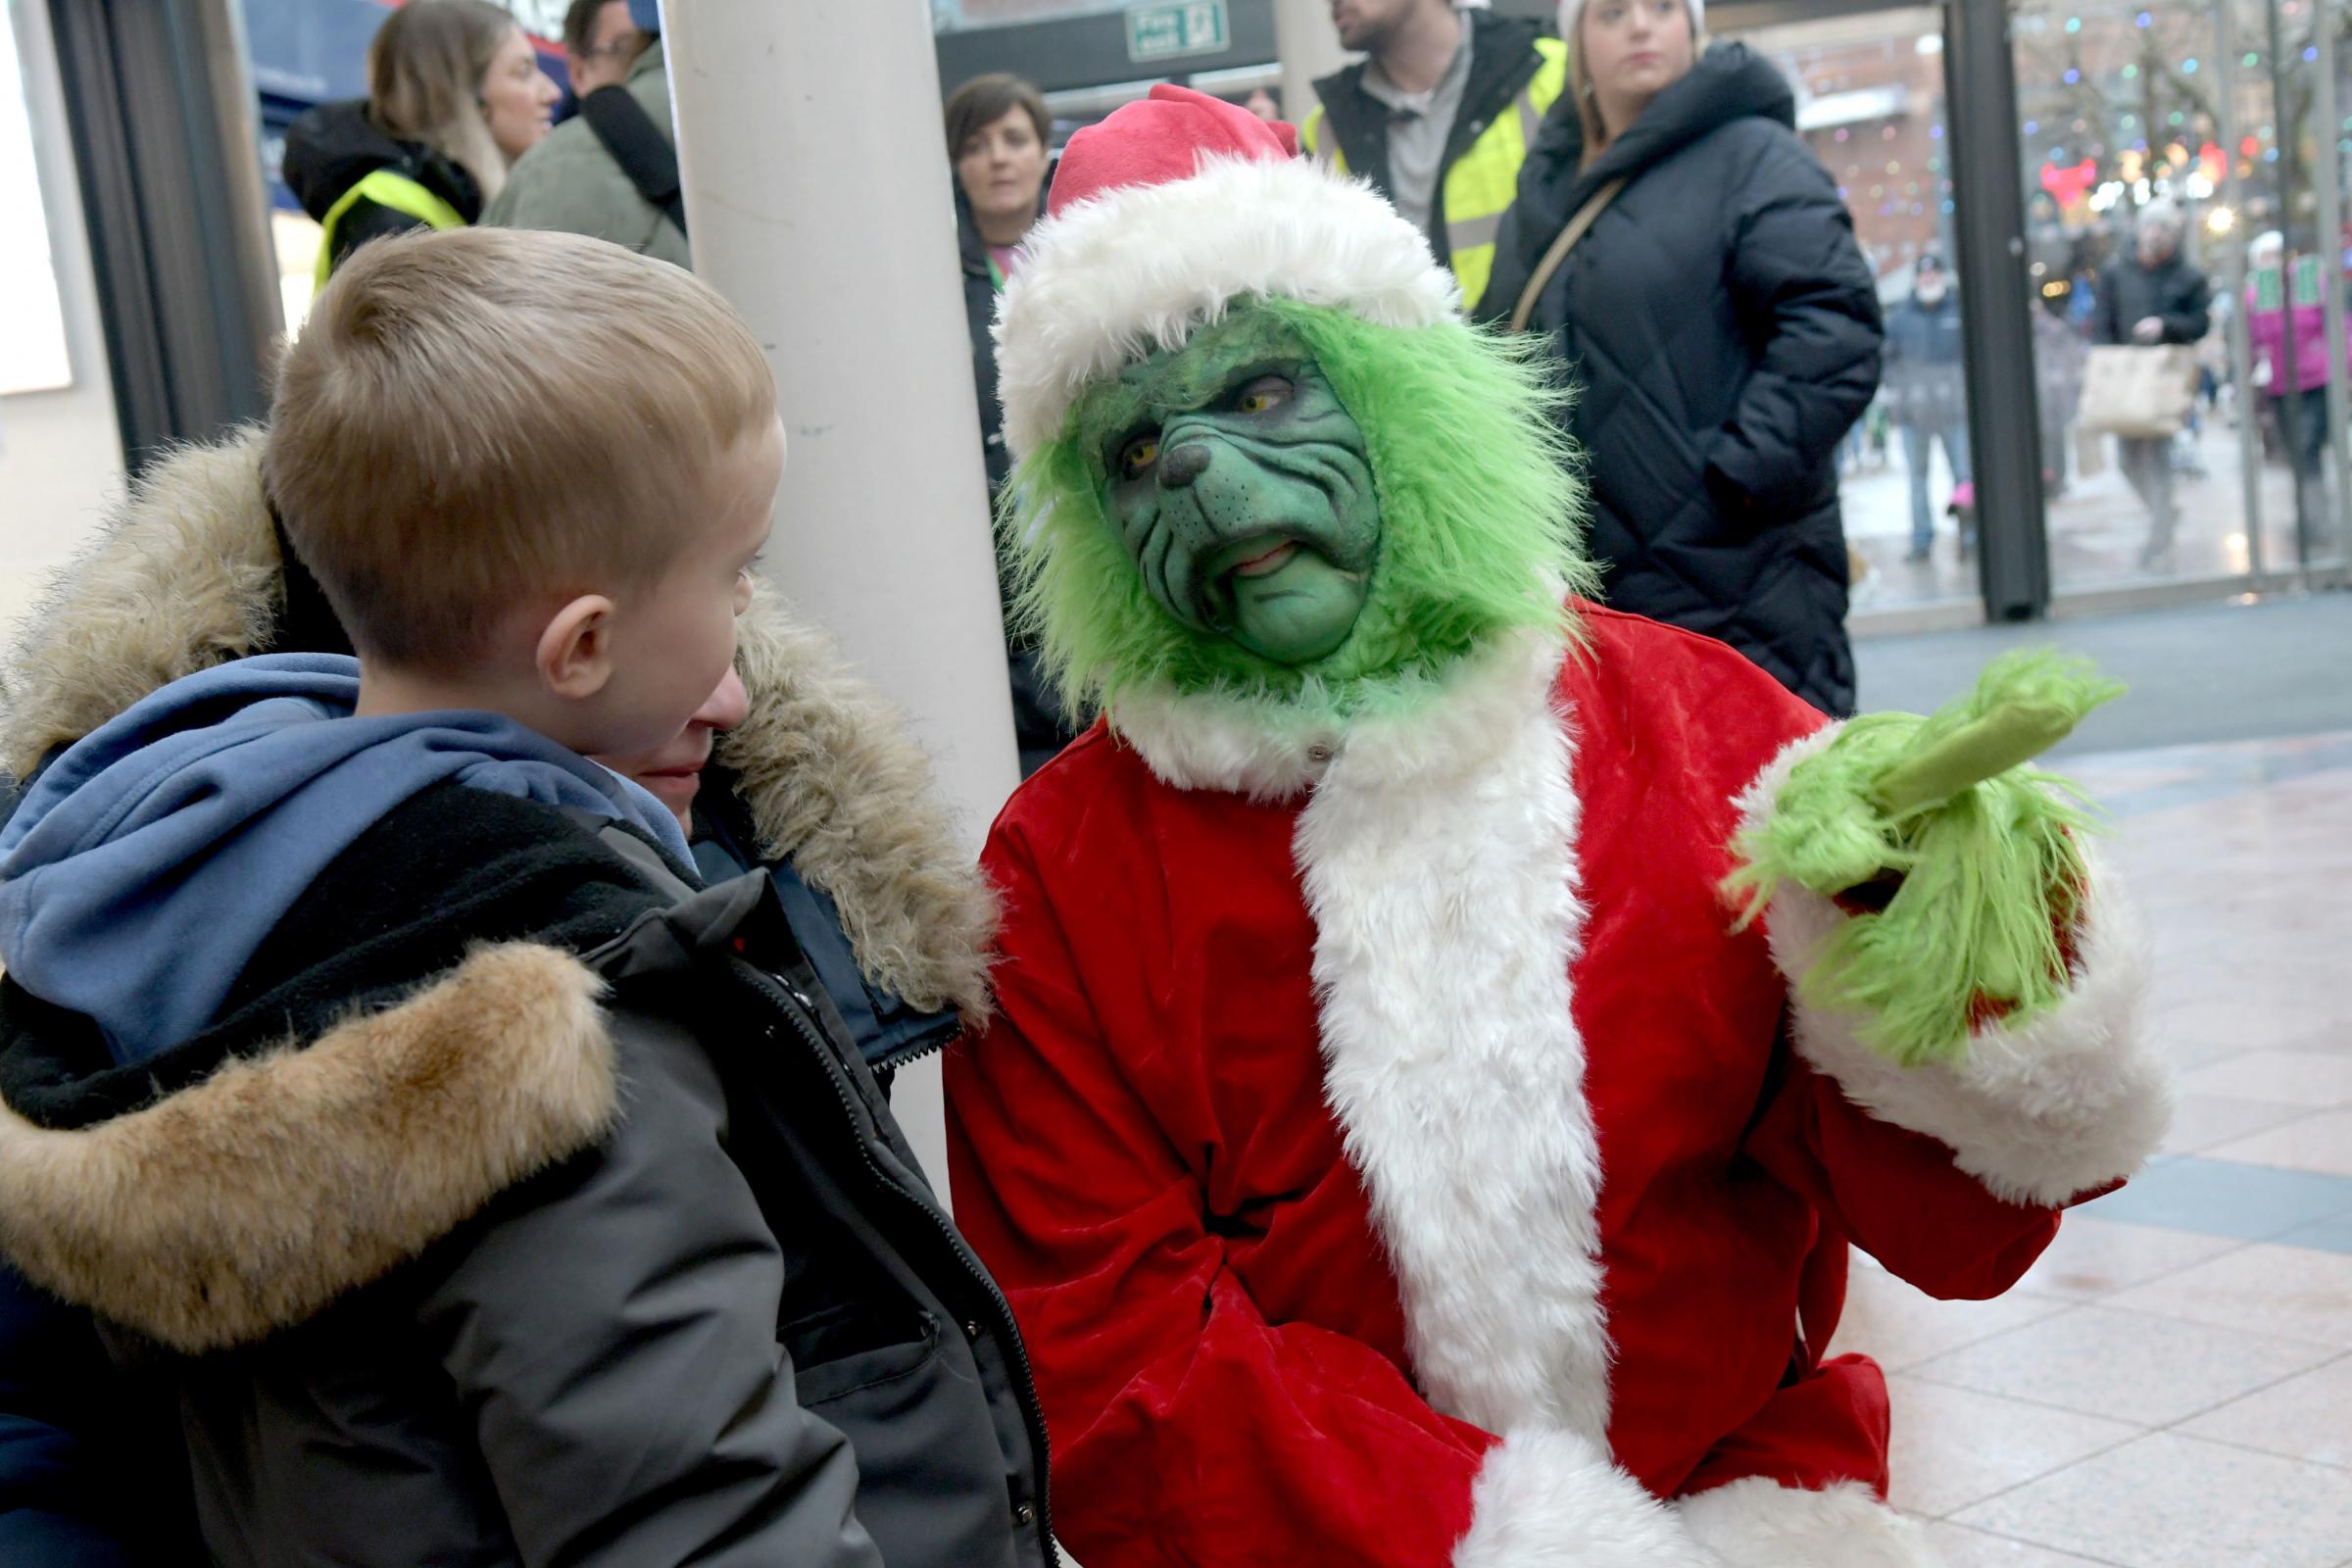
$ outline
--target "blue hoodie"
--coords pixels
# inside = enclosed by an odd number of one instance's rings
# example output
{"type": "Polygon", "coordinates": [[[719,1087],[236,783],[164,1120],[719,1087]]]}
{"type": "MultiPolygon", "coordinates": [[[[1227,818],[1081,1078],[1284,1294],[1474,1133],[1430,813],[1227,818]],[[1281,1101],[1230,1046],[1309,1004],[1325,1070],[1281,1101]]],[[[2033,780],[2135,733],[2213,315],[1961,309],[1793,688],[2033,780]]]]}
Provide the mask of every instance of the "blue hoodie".
{"type": "Polygon", "coordinates": [[[648,831],[683,868],[694,863],[676,819],[648,790],[501,715],[469,710],[358,718],[359,664],[348,657],[301,654],[246,658],[166,685],[65,752],[33,785],[0,836],[0,964],[34,997],[95,1018],[120,1062],[138,1060],[190,1037],[212,1022],[248,959],[281,917],[335,858],[396,807],[446,779],[497,793],[591,810],[648,831]]]}

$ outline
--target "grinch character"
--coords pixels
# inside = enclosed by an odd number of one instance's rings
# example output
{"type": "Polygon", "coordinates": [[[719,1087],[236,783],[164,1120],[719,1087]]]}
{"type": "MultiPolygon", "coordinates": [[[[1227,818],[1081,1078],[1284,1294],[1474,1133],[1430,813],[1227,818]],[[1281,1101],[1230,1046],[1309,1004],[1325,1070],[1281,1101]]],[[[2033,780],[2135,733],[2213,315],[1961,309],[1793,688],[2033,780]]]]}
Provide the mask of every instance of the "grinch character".
{"type": "Polygon", "coordinates": [[[1559,394],[1519,347],[1467,326],[1419,234],[1369,190],[1292,158],[1287,129],[1166,86],[1073,139],[998,322],[1025,602],[1067,695],[1103,716],[1005,808],[985,851],[1004,918],[995,1015],[948,1057],[956,1213],[1016,1308],[1054,1439],[1058,1532],[1087,1567],[1348,1564],[1421,1568],[1908,1568],[1934,1560],[1916,1526],[1888,1508],[1886,1382],[1862,1355],[1829,1356],[1851,1245],[1939,1298],[2005,1290],[2053,1237],[2061,1209],[2132,1173],[2162,1134],[2167,1088],[2136,1028],[2144,957],[2077,805],[2024,764],[2107,690],[2048,664],[2007,665],[1944,714],[1831,723],[1723,645],[1587,603],[1574,482],[1548,416],[1559,394]]]}

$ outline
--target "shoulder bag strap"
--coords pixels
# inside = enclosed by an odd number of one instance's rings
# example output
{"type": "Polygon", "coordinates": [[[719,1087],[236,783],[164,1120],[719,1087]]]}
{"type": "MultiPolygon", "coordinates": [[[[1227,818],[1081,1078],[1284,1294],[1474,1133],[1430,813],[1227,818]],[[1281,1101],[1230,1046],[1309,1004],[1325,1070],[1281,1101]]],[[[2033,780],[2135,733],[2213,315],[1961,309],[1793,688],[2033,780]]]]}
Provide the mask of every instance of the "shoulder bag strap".
{"type": "Polygon", "coordinates": [[[640,193],[684,234],[686,226],[675,150],[641,105],[624,85],[614,84],[594,90],[580,101],[581,111],[594,133],[640,193]]]}
{"type": "Polygon", "coordinates": [[[1520,295],[1509,319],[1509,329],[1515,332],[1524,330],[1533,314],[1541,294],[1573,248],[1589,230],[1601,212],[1626,184],[1626,177],[1620,176],[1596,190],[1574,215],[1545,252],[1520,295]]]}

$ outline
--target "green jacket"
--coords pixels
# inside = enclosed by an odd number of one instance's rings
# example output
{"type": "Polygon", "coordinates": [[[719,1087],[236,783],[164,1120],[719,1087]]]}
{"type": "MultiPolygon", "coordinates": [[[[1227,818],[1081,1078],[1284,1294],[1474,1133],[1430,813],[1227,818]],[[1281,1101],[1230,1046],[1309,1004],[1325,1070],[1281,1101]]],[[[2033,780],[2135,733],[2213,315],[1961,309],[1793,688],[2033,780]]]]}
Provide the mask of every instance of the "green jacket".
{"type": "MultiPolygon", "coordinates": [[[[515,165],[480,221],[493,225],[575,232],[603,238],[682,267],[692,267],[687,237],[640,193],[581,116],[557,126],[515,165]]],[[[624,84],[662,131],[675,142],[662,44],[657,39],[633,64],[624,84]]]]}

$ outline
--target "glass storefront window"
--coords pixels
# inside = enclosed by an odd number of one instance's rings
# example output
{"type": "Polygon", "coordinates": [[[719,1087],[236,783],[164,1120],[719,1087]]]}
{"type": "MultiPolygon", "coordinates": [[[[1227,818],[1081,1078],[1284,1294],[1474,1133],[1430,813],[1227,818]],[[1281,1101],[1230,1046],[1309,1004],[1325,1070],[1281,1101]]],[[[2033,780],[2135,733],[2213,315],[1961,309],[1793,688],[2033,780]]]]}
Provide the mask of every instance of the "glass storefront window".
{"type": "Polygon", "coordinates": [[[1880,394],[1840,447],[1840,491],[1856,612],[1970,603],[1977,598],[1975,520],[1962,332],[1965,288],[1952,262],[1955,208],[1944,101],[1942,12],[1919,6],[1757,28],[1734,33],[1775,63],[1795,87],[1797,129],[1838,184],[1887,316],[1888,347],[1880,394]]]}
{"type": "Polygon", "coordinates": [[[2053,586],[2058,595],[2157,582],[2242,579],[2323,559],[2334,549],[2341,499],[2332,490],[2323,301],[2329,269],[2341,270],[2342,238],[2321,245],[2314,183],[2316,56],[2312,0],[2230,0],[2202,7],[2128,0],[2104,6],[2022,0],[2012,18],[2032,278],[2049,321],[2036,320],[2036,380],[2048,441],[2047,526],[2053,586]],[[2169,206],[2182,219],[2178,264],[2204,278],[2211,294],[2205,328],[2192,342],[2197,389],[2185,429],[2167,439],[2085,432],[2074,426],[2082,358],[2099,339],[2123,335],[2151,297],[2138,233],[2169,206]]]}

